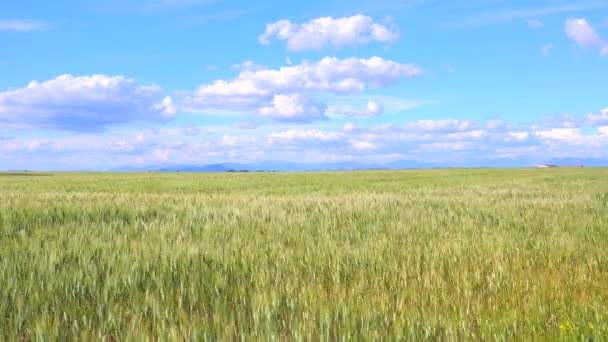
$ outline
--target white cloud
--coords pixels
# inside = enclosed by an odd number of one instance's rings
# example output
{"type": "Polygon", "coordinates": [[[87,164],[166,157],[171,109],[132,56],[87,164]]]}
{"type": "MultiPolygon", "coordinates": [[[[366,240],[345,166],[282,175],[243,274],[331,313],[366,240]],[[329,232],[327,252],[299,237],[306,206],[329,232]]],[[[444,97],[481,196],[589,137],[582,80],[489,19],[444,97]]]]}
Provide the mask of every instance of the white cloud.
{"type": "Polygon", "coordinates": [[[328,17],[322,17],[298,24],[287,20],[282,20],[267,25],[264,33],[258,37],[259,42],[266,45],[270,44],[270,39],[275,36],[282,41],[287,41],[287,49],[292,51],[313,50],[320,50],[327,46],[336,47],[361,45],[374,41],[386,43],[392,43],[399,39],[399,32],[395,26],[391,23],[383,24],[377,23],[371,18],[360,14],[349,17],[336,18],[328,17]]]}
{"type": "Polygon", "coordinates": [[[355,139],[350,139],[349,142],[353,148],[358,149],[356,150],[361,150],[374,149],[378,147],[374,144],[368,141],[357,140],[355,139]]]}
{"type": "Polygon", "coordinates": [[[538,125],[543,128],[575,128],[579,127],[581,123],[581,119],[577,117],[570,114],[565,113],[565,114],[545,116],[538,125]]]}
{"type": "Polygon", "coordinates": [[[329,108],[328,112],[330,117],[335,117],[339,118],[346,117],[370,117],[382,115],[384,112],[384,107],[376,102],[374,101],[367,101],[367,105],[363,108],[359,110],[355,110],[349,105],[340,105],[329,108]]]}
{"type": "Polygon", "coordinates": [[[345,134],[338,132],[331,132],[321,131],[317,129],[312,129],[310,130],[289,130],[282,132],[277,132],[268,134],[269,141],[272,143],[280,140],[293,141],[307,141],[328,142],[335,141],[341,139],[345,134]]]}
{"type": "Polygon", "coordinates": [[[122,140],[112,144],[111,149],[116,152],[125,153],[141,153],[144,149],[148,148],[153,145],[147,140],[143,132],[141,132],[134,138],[122,140]]]}
{"type": "Polygon", "coordinates": [[[541,51],[542,55],[547,56],[549,55],[551,51],[554,47],[554,45],[552,44],[546,44],[541,47],[541,51]]]}
{"type": "Polygon", "coordinates": [[[544,26],[543,22],[537,19],[531,19],[527,21],[530,28],[536,29],[541,28],[544,26]]]}
{"type": "Polygon", "coordinates": [[[522,142],[528,140],[529,136],[530,136],[529,132],[507,132],[509,139],[522,142]]]}
{"type": "Polygon", "coordinates": [[[366,107],[360,110],[354,110],[349,107],[343,107],[339,106],[332,108],[330,116],[335,117],[372,117],[382,115],[384,112],[384,107],[376,102],[374,101],[368,101],[366,107]]]}
{"type": "Polygon", "coordinates": [[[474,146],[468,142],[434,142],[436,143],[421,144],[419,148],[415,151],[419,153],[424,153],[445,152],[460,151],[468,149],[474,146]]]}
{"type": "Polygon", "coordinates": [[[367,108],[361,113],[359,113],[363,116],[376,116],[381,115],[384,111],[384,107],[379,104],[373,101],[368,101],[367,108]]]}
{"type": "Polygon", "coordinates": [[[326,119],[325,111],[327,107],[325,104],[313,102],[312,97],[307,94],[299,94],[295,94],[283,95],[279,94],[275,95],[270,107],[264,107],[260,109],[261,115],[277,121],[309,121],[319,119],[326,119]]]}
{"type": "Polygon", "coordinates": [[[60,150],[50,139],[40,138],[36,138],[32,140],[11,141],[7,143],[0,145],[0,151],[1,151],[7,154],[18,153],[45,153],[56,152],[60,150]]]}
{"type": "Polygon", "coordinates": [[[173,102],[172,97],[167,96],[162,99],[162,101],[152,105],[152,109],[156,112],[160,113],[162,120],[172,119],[178,111],[178,107],[173,102]]]}
{"type": "Polygon", "coordinates": [[[38,151],[52,148],[52,142],[48,140],[37,140],[30,142],[27,147],[27,150],[31,152],[34,151],[38,151]]]}
{"type": "Polygon", "coordinates": [[[351,123],[346,123],[343,128],[343,131],[347,133],[351,132],[357,129],[357,126],[355,124],[351,123]]]}
{"type": "Polygon", "coordinates": [[[252,136],[240,136],[224,135],[221,141],[222,146],[239,147],[246,147],[256,143],[257,142],[257,138],[252,136]]]}
{"type": "Polygon", "coordinates": [[[426,144],[445,143],[445,146],[452,145],[465,142],[469,143],[480,144],[486,142],[498,143],[501,142],[514,142],[515,140],[507,135],[505,131],[496,131],[494,132],[479,128],[482,127],[477,122],[457,120],[419,120],[408,122],[402,125],[385,124],[368,128],[360,128],[353,132],[359,134],[358,139],[372,142],[383,141],[385,146],[402,147],[406,144],[417,144],[422,143],[426,144]]]}
{"type": "MultiPolygon", "coordinates": [[[[325,104],[314,102],[311,95],[316,92],[326,92],[338,95],[362,93],[367,87],[386,87],[401,79],[413,77],[422,73],[422,69],[412,64],[403,64],[377,57],[366,59],[350,58],[341,60],[336,58],[327,57],[317,62],[305,62],[299,65],[284,67],[277,70],[266,69],[254,71],[250,70],[242,71],[234,80],[218,80],[200,87],[191,95],[184,98],[184,105],[191,111],[218,111],[255,114],[263,115],[276,120],[298,120],[302,121],[325,118],[324,110],[325,104]]],[[[369,115],[381,110],[379,105],[373,104],[367,110],[369,115]]]]}
{"type": "Polygon", "coordinates": [[[571,18],[566,21],[565,30],[568,37],[576,42],[580,47],[591,49],[598,49],[601,55],[608,56],[608,42],[596,33],[592,26],[584,19],[576,18],[571,18]]]}
{"type": "Polygon", "coordinates": [[[50,28],[49,24],[45,22],[33,21],[26,21],[14,20],[12,21],[0,20],[0,32],[4,31],[23,32],[28,32],[46,30],[50,28]]]}
{"type": "Polygon", "coordinates": [[[411,131],[437,131],[441,132],[452,131],[462,131],[471,130],[477,127],[477,125],[474,121],[466,120],[419,120],[405,124],[404,128],[411,131]]]}
{"type": "Polygon", "coordinates": [[[488,122],[487,121],[486,127],[492,130],[502,129],[507,126],[507,122],[506,124],[503,120],[497,119],[496,120],[492,120],[488,122]]]}
{"type": "Polygon", "coordinates": [[[146,139],[145,138],[144,134],[143,133],[139,133],[135,139],[135,142],[140,143],[144,143],[146,139]]]}
{"type": "Polygon", "coordinates": [[[535,132],[535,135],[540,138],[559,140],[570,141],[576,140],[581,137],[581,133],[579,128],[553,128],[548,130],[543,130],[535,132]]]}
{"type": "Polygon", "coordinates": [[[301,91],[329,91],[335,93],[357,93],[362,91],[367,84],[377,87],[387,86],[402,78],[413,77],[423,73],[418,66],[410,64],[402,64],[377,57],[366,59],[350,58],[341,60],[336,58],[327,57],[316,63],[305,62],[297,66],[283,67],[278,70],[269,70],[247,71],[243,72],[234,80],[229,81],[219,80],[199,88],[195,95],[199,97],[212,96],[232,97],[237,96],[262,96],[301,91]]]}
{"type": "Polygon", "coordinates": [[[470,139],[475,140],[481,139],[486,137],[490,134],[487,131],[483,130],[470,130],[472,131],[458,132],[450,133],[446,135],[448,138],[456,140],[470,139]]]}
{"type": "Polygon", "coordinates": [[[0,122],[19,124],[28,127],[82,131],[103,129],[106,125],[137,120],[155,121],[162,122],[172,119],[177,112],[177,108],[170,97],[164,97],[162,89],[155,85],[143,86],[131,79],[121,76],[110,77],[102,75],[76,77],[69,75],[62,75],[55,79],[40,83],[33,80],[27,87],[0,93],[0,122]]]}
{"type": "Polygon", "coordinates": [[[608,125],[608,108],[607,108],[603,110],[602,110],[598,113],[591,114],[587,115],[587,120],[591,125],[596,126],[604,125],[608,125]]]}
{"type": "Polygon", "coordinates": [[[334,95],[323,93],[318,96],[323,101],[329,103],[327,113],[329,117],[343,118],[346,117],[369,117],[378,116],[387,113],[391,114],[404,112],[425,105],[437,103],[435,101],[418,99],[410,99],[394,96],[386,96],[376,95],[370,96],[365,94],[349,95],[334,95]]]}
{"type": "Polygon", "coordinates": [[[165,162],[168,160],[169,160],[170,151],[168,150],[158,150],[153,152],[153,158],[158,161],[161,162],[165,162]]]}
{"type": "Polygon", "coordinates": [[[496,127],[494,123],[453,120],[426,120],[406,122],[396,125],[356,126],[350,123],[340,127],[320,129],[291,129],[291,125],[273,125],[276,129],[270,131],[265,128],[236,135],[233,126],[208,126],[203,134],[196,136],[183,135],[181,128],[162,128],[155,132],[151,130],[108,130],[102,135],[91,132],[75,135],[57,135],[53,137],[16,136],[13,140],[0,143],[0,166],[32,169],[37,165],[60,168],[65,167],[81,168],[91,166],[106,169],[121,165],[151,165],[161,162],[197,165],[227,162],[248,162],[270,160],[280,160],[305,163],[320,163],[341,158],[380,166],[389,160],[410,159],[432,163],[438,161],[447,166],[470,165],[495,165],[485,163],[496,158],[525,158],[517,165],[538,164],[554,157],[573,156],[606,156],[608,145],[608,125],[597,126],[597,132],[586,132],[581,128],[560,127],[527,130],[508,123],[499,124],[498,129],[489,129],[488,126],[496,127]],[[26,161],[20,164],[14,162],[20,158],[26,161]]]}

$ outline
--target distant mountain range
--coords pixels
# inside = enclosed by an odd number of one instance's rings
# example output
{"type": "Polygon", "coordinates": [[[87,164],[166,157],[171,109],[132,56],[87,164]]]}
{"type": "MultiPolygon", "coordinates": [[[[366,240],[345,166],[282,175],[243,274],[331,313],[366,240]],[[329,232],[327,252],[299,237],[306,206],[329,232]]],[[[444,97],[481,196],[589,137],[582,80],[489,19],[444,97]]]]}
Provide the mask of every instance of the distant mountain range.
{"type": "Polygon", "coordinates": [[[420,169],[443,168],[520,168],[535,167],[543,164],[561,166],[608,167],[608,158],[577,158],[573,157],[563,158],[553,158],[544,162],[535,158],[524,157],[515,159],[507,158],[470,160],[457,162],[422,162],[411,160],[401,160],[388,163],[381,163],[375,164],[350,161],[346,162],[336,162],[300,163],[284,161],[266,161],[247,163],[230,162],[198,165],[165,163],[161,164],[137,166],[124,166],[108,169],[89,168],[85,169],[54,169],[45,171],[104,171],[127,172],[145,172],[149,171],[158,172],[213,172],[246,171],[252,172],[261,171],[274,171],[287,172],[310,171],[357,170],[392,169],[420,169]]]}
{"type": "Polygon", "coordinates": [[[216,172],[239,171],[310,171],[333,170],[359,170],[382,169],[417,168],[428,168],[441,167],[438,165],[427,163],[422,163],[414,161],[403,161],[380,165],[373,165],[355,162],[317,163],[299,163],[279,161],[264,161],[266,162],[246,163],[227,163],[203,165],[167,164],[136,167],[132,166],[125,166],[112,169],[111,171],[136,172],[148,171],[165,172],[174,172],[178,171],[185,172],[216,172]]]}
{"type": "MultiPolygon", "coordinates": [[[[382,164],[369,164],[357,162],[311,163],[298,163],[282,161],[268,161],[249,163],[223,163],[203,165],[171,164],[152,165],[139,167],[127,166],[115,168],[109,171],[136,172],[154,171],[159,172],[198,172],[259,171],[302,171],[361,170],[384,169],[418,169],[441,168],[499,168],[522,167],[533,167],[539,165],[531,160],[498,159],[494,160],[473,160],[464,162],[444,163],[430,163],[408,160],[403,160],[382,164]]],[[[566,166],[608,167],[608,159],[596,158],[552,158],[544,164],[566,166]]]]}
{"type": "Polygon", "coordinates": [[[514,160],[507,160],[499,159],[497,160],[472,161],[453,163],[430,163],[408,160],[403,160],[381,164],[369,164],[357,162],[310,163],[298,163],[282,161],[269,161],[249,163],[225,163],[202,165],[168,164],[146,166],[136,167],[130,166],[118,167],[110,171],[135,172],[149,171],[162,172],[216,172],[239,171],[248,171],[252,172],[259,171],[311,171],[354,170],[393,169],[418,169],[441,168],[473,168],[478,167],[497,168],[520,167],[530,167],[536,165],[530,161],[514,160]]]}

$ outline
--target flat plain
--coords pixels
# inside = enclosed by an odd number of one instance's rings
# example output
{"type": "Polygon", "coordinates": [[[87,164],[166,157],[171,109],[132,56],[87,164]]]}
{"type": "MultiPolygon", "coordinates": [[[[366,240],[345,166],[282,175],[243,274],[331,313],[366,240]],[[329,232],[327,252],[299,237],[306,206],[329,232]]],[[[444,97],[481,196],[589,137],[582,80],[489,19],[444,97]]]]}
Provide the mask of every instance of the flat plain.
{"type": "Polygon", "coordinates": [[[562,168],[554,169],[470,169],[280,173],[0,173],[0,339],[123,340],[220,340],[237,338],[272,340],[399,339],[482,340],[600,339],[608,337],[608,169],[562,168]]]}

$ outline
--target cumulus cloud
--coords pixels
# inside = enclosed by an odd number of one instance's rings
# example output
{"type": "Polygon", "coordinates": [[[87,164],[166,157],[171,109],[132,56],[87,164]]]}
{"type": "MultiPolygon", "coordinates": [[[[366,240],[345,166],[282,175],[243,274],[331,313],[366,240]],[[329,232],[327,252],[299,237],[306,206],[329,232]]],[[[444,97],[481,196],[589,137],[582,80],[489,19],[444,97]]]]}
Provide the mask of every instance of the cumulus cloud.
{"type": "Polygon", "coordinates": [[[51,141],[46,139],[38,139],[40,140],[35,140],[30,142],[27,146],[27,150],[31,152],[36,151],[47,150],[52,149],[53,145],[51,141]]]}
{"type": "Polygon", "coordinates": [[[9,31],[18,32],[28,32],[46,30],[51,26],[46,22],[34,21],[30,21],[14,20],[10,21],[4,20],[0,20],[0,32],[5,31],[5,32],[9,31]]]}
{"type": "Polygon", "coordinates": [[[443,143],[447,145],[463,142],[477,143],[486,140],[495,140],[506,141],[504,132],[491,132],[480,128],[479,124],[472,121],[450,120],[419,120],[405,123],[401,125],[388,124],[369,127],[370,128],[360,128],[344,131],[351,134],[359,134],[355,140],[366,141],[372,143],[384,142],[380,145],[393,146],[400,149],[404,144],[412,144],[421,143],[428,144],[443,143]]]}
{"type": "Polygon", "coordinates": [[[60,150],[60,148],[56,147],[51,140],[42,138],[36,138],[32,140],[17,140],[9,141],[8,143],[0,145],[0,151],[1,151],[8,155],[15,153],[21,154],[22,153],[30,153],[41,152],[45,153],[50,152],[56,152],[60,150]]]}
{"type": "Polygon", "coordinates": [[[18,167],[30,168],[34,165],[58,165],[58,160],[64,160],[78,168],[91,165],[101,165],[105,168],[136,163],[144,165],[164,161],[193,165],[233,161],[246,162],[272,160],[321,163],[325,161],[346,159],[379,165],[388,160],[411,159],[428,162],[442,161],[447,166],[465,165],[458,162],[466,160],[466,165],[495,165],[485,163],[495,158],[524,158],[535,161],[528,165],[534,165],[555,157],[579,155],[582,151],[586,157],[605,156],[608,146],[608,125],[598,126],[594,132],[579,128],[558,127],[550,128],[538,123],[541,128],[525,128],[507,123],[500,124],[458,120],[424,120],[369,126],[356,126],[350,122],[342,127],[307,129],[290,129],[288,125],[272,125],[277,129],[249,131],[238,135],[231,126],[210,127],[202,135],[194,136],[183,135],[180,128],[162,128],[157,135],[150,131],[109,131],[102,136],[93,132],[80,135],[73,135],[35,138],[19,136],[13,140],[0,143],[0,165],[14,165],[13,161],[23,157],[29,162],[18,167]],[[480,164],[475,164],[481,160],[486,160],[480,164]]]}
{"type": "Polygon", "coordinates": [[[303,91],[325,91],[348,94],[361,92],[367,84],[377,87],[387,86],[402,78],[413,77],[423,73],[418,66],[411,64],[402,64],[377,57],[366,59],[350,58],[341,60],[336,58],[327,57],[316,63],[305,62],[297,66],[283,67],[278,70],[272,70],[266,69],[253,72],[249,71],[242,72],[234,81],[219,80],[199,88],[195,95],[199,97],[212,96],[222,97],[247,96],[267,96],[277,92],[284,93],[303,91]]]}
{"type": "Polygon", "coordinates": [[[374,144],[368,141],[358,140],[354,139],[350,139],[349,142],[353,148],[357,149],[358,150],[363,150],[374,149],[378,147],[374,144]]]}
{"type": "Polygon", "coordinates": [[[478,130],[467,131],[463,132],[456,132],[447,134],[446,137],[450,139],[459,140],[465,139],[478,140],[486,137],[490,134],[487,131],[478,129],[478,130]]]}
{"type": "Polygon", "coordinates": [[[587,120],[589,124],[595,126],[599,126],[608,125],[608,108],[607,108],[603,110],[602,110],[598,113],[591,114],[587,115],[587,120]]]}
{"type": "Polygon", "coordinates": [[[341,117],[372,117],[382,115],[384,112],[384,107],[378,103],[374,101],[368,101],[366,107],[361,110],[354,110],[350,108],[346,108],[338,107],[334,108],[332,112],[332,116],[341,117]]]}
{"type": "Polygon", "coordinates": [[[347,133],[351,132],[357,129],[357,126],[355,124],[348,122],[350,123],[346,123],[343,128],[343,131],[347,133]]]}
{"type": "Polygon", "coordinates": [[[279,40],[287,42],[287,49],[292,51],[315,50],[320,50],[327,46],[336,47],[362,45],[374,41],[385,43],[391,43],[399,40],[399,30],[390,22],[385,24],[377,23],[370,17],[359,14],[349,17],[336,18],[328,17],[322,17],[302,23],[293,23],[288,20],[281,20],[267,25],[265,32],[258,37],[259,42],[266,45],[271,43],[270,39],[276,36],[279,40]]]}
{"type": "Polygon", "coordinates": [[[540,138],[558,140],[572,141],[577,139],[581,137],[581,132],[579,128],[551,128],[553,129],[543,130],[535,132],[535,135],[540,138]]]}
{"type": "MultiPolygon", "coordinates": [[[[307,121],[325,118],[326,104],[314,102],[312,95],[316,92],[327,92],[339,95],[361,93],[368,87],[385,87],[395,83],[401,79],[413,77],[422,73],[422,69],[414,64],[403,64],[377,57],[366,59],[351,58],[341,59],[327,57],[317,62],[305,62],[299,65],[284,67],[277,70],[266,69],[254,71],[250,70],[243,71],[233,80],[220,80],[201,86],[192,94],[184,99],[184,104],[189,110],[200,111],[205,110],[257,114],[277,120],[297,121],[307,121]]],[[[378,104],[372,103],[367,110],[370,115],[382,111],[378,104]]]]}
{"type": "Polygon", "coordinates": [[[534,124],[534,128],[538,127],[551,128],[575,128],[579,127],[582,122],[581,118],[565,113],[567,114],[553,115],[543,117],[539,124],[535,125],[534,124]]]}
{"type": "Polygon", "coordinates": [[[151,145],[142,131],[137,136],[131,139],[127,139],[116,142],[111,145],[111,149],[116,152],[127,153],[140,153],[146,149],[151,145]]]}
{"type": "Polygon", "coordinates": [[[224,135],[222,139],[221,140],[221,145],[231,147],[246,147],[256,143],[257,142],[257,138],[252,136],[242,136],[224,135]]]}
{"type": "Polygon", "coordinates": [[[600,54],[604,56],[608,56],[608,41],[602,38],[585,19],[575,18],[571,18],[566,21],[565,30],[567,36],[583,48],[599,50],[600,54]]]}
{"type": "Polygon", "coordinates": [[[138,120],[164,122],[172,119],[177,112],[177,108],[170,97],[165,97],[161,88],[155,85],[144,86],[131,79],[121,76],[112,77],[101,75],[75,77],[71,75],[62,75],[55,79],[40,83],[36,81],[31,81],[27,87],[0,93],[0,122],[18,124],[31,127],[80,131],[102,130],[106,125],[138,120]]]}
{"type": "Polygon", "coordinates": [[[367,107],[361,112],[357,113],[361,116],[376,116],[381,115],[384,111],[384,110],[383,106],[373,101],[368,101],[367,107]]]}
{"type": "Polygon", "coordinates": [[[430,153],[445,152],[462,151],[473,148],[473,144],[469,142],[435,142],[422,144],[415,151],[419,153],[430,153]]]}
{"type": "Polygon", "coordinates": [[[410,148],[420,153],[428,149],[428,151],[469,150],[487,150],[500,147],[509,146],[533,145],[538,142],[530,136],[530,131],[525,129],[517,130],[510,130],[514,126],[506,123],[489,122],[482,125],[477,121],[441,119],[442,120],[420,120],[407,122],[401,125],[387,124],[352,130],[343,132],[356,135],[351,139],[371,142],[375,145],[395,152],[410,148]]]}
{"type": "Polygon", "coordinates": [[[508,132],[508,137],[513,140],[522,142],[528,140],[530,133],[528,132],[508,132]]]}
{"type": "Polygon", "coordinates": [[[302,141],[329,142],[336,141],[342,138],[345,135],[341,132],[323,131],[316,129],[309,130],[289,130],[282,132],[277,132],[268,134],[268,138],[271,143],[282,141],[288,141],[293,142],[302,141]]]}
{"type": "Polygon", "coordinates": [[[299,94],[295,94],[283,95],[279,94],[275,95],[270,107],[264,107],[260,109],[260,113],[264,116],[279,121],[307,121],[319,119],[326,119],[325,111],[327,107],[325,104],[319,103],[315,103],[310,95],[306,94],[299,94]]]}
{"type": "Polygon", "coordinates": [[[467,120],[455,120],[420,120],[408,123],[404,127],[409,130],[422,131],[452,132],[457,131],[463,131],[475,129],[477,127],[477,123],[473,121],[467,120]]]}
{"type": "Polygon", "coordinates": [[[327,113],[329,117],[343,118],[354,117],[372,117],[382,115],[386,113],[393,114],[411,110],[418,107],[435,103],[433,100],[415,99],[411,99],[395,96],[390,96],[357,94],[355,95],[343,95],[330,97],[324,96],[330,103],[327,113]]]}

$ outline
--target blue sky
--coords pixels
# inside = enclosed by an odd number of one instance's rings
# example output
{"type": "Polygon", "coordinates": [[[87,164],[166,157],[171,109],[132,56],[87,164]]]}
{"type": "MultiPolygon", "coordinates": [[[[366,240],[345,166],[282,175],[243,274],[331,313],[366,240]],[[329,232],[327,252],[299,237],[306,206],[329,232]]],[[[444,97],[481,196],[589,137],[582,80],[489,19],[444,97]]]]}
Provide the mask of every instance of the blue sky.
{"type": "Polygon", "coordinates": [[[0,169],[110,169],[121,165],[198,164],[276,160],[310,163],[354,161],[382,166],[401,159],[448,165],[533,165],[557,157],[608,158],[608,3],[604,1],[520,0],[475,0],[462,4],[427,0],[395,1],[326,0],[318,1],[138,0],[45,1],[2,1],[0,13],[0,169]]]}

